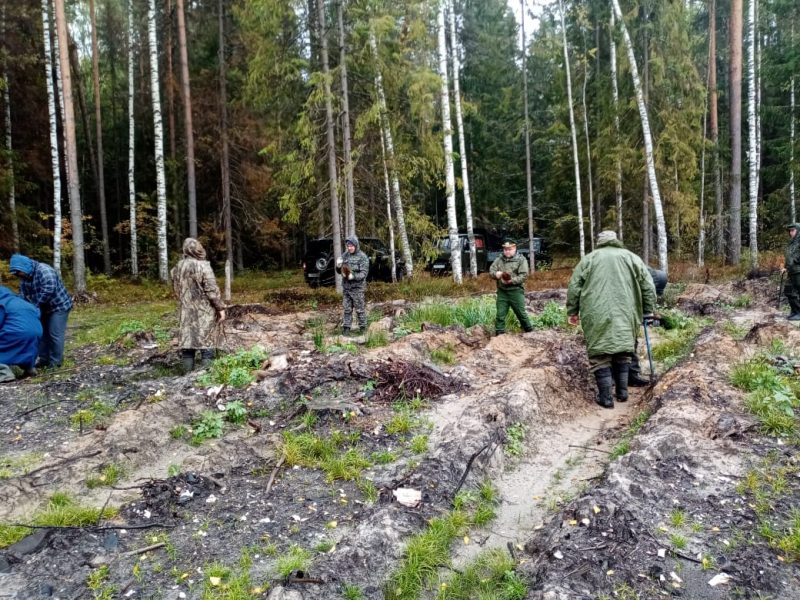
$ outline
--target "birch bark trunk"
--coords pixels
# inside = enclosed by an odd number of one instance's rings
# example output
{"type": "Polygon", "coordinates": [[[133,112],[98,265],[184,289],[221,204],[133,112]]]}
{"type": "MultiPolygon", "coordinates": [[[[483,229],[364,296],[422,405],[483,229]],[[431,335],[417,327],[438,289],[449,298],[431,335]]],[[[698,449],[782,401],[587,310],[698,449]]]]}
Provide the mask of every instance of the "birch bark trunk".
{"type": "Polygon", "coordinates": [[[647,111],[644,101],[641,82],[639,76],[632,43],[622,16],[618,0],[612,0],[612,5],[620,24],[624,42],[626,46],[639,110],[644,140],[648,176],[656,220],[658,240],[659,267],[666,273],[668,269],[667,238],[665,222],[660,193],[656,177],[653,144],[647,111]]]}
{"type": "Polygon", "coordinates": [[[718,93],[717,84],[716,47],[716,0],[709,0],[709,51],[710,55],[709,64],[709,120],[713,157],[714,184],[715,190],[715,252],[718,257],[723,257],[725,252],[725,243],[724,202],[721,177],[721,169],[719,157],[718,93]]]}
{"type": "Polygon", "coordinates": [[[585,141],[586,145],[587,167],[587,180],[589,199],[588,214],[589,212],[590,238],[590,247],[593,252],[595,245],[595,216],[593,191],[592,168],[591,146],[589,132],[587,103],[586,102],[586,92],[588,80],[588,56],[585,56],[584,77],[582,89],[582,103],[585,141]]]}
{"type": "Polygon", "coordinates": [[[756,62],[757,31],[756,20],[756,0],[750,0],[748,15],[749,24],[748,31],[749,45],[748,62],[748,113],[749,145],[748,159],[749,173],[748,181],[749,187],[749,233],[750,263],[751,269],[756,269],[758,265],[758,246],[757,239],[758,215],[757,211],[758,189],[758,156],[757,121],[757,87],[756,62]]]}
{"type": "Polygon", "coordinates": [[[523,96],[524,118],[525,150],[526,160],[526,195],[528,215],[529,270],[530,274],[535,272],[535,253],[532,187],[531,159],[530,152],[530,128],[528,98],[527,63],[527,46],[525,30],[525,0],[520,0],[522,47],[522,60],[523,96]]]}
{"type": "Polygon", "coordinates": [[[162,282],[166,282],[168,277],[167,225],[166,187],[163,141],[163,129],[159,83],[158,42],[156,28],[156,17],[155,0],[149,0],[148,19],[148,28],[151,84],[151,95],[154,129],[154,157],[156,169],[157,215],[157,238],[158,250],[159,278],[162,282]]]}
{"type": "Polygon", "coordinates": [[[391,279],[393,283],[397,283],[396,260],[396,254],[394,228],[391,205],[392,203],[390,182],[386,156],[386,146],[382,135],[381,140],[381,153],[384,177],[386,201],[386,209],[389,240],[390,264],[391,279]]]}
{"type": "Polygon", "coordinates": [[[439,74],[441,82],[441,90],[440,94],[443,130],[443,142],[446,186],[448,230],[450,242],[450,260],[453,279],[458,285],[463,282],[461,260],[462,254],[457,221],[455,194],[455,178],[452,151],[452,130],[447,65],[447,57],[445,21],[446,0],[440,0],[437,25],[438,32],[439,74]]]}
{"type": "Polygon", "coordinates": [[[574,115],[572,89],[571,72],[568,49],[563,5],[561,0],[558,1],[563,46],[564,62],[567,85],[570,125],[573,154],[577,212],[580,254],[581,258],[585,255],[585,238],[583,218],[580,171],[575,120],[574,115]]]}
{"type": "Polygon", "coordinates": [[[226,46],[225,37],[225,7],[224,0],[218,0],[219,40],[218,60],[219,64],[220,107],[221,153],[221,173],[224,229],[226,250],[225,295],[225,301],[230,303],[233,266],[233,247],[230,184],[229,142],[227,100],[227,69],[225,51],[226,46]]]}

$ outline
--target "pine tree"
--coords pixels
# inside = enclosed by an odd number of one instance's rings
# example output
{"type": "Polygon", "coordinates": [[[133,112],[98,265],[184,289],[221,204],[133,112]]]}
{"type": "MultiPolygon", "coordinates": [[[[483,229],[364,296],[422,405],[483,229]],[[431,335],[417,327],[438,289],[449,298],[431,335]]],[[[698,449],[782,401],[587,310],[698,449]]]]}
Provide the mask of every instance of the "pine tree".
{"type": "Polygon", "coordinates": [[[166,282],[168,277],[167,220],[166,191],[166,182],[163,143],[163,130],[159,82],[158,49],[158,40],[156,30],[156,19],[155,0],[149,0],[148,23],[151,98],[154,128],[154,157],[156,169],[157,219],[157,233],[159,276],[160,281],[166,282]]]}

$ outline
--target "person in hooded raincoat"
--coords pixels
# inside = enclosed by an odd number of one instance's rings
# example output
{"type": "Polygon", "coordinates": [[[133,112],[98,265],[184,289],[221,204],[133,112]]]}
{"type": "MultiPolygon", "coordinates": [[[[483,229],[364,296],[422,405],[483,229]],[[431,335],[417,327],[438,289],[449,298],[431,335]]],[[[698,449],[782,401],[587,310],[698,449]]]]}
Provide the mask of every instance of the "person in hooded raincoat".
{"type": "Polygon", "coordinates": [[[225,319],[225,307],[212,268],[206,258],[205,250],[199,241],[193,238],[187,238],[183,245],[183,257],[171,271],[171,277],[174,293],[179,301],[179,343],[184,371],[188,372],[194,369],[196,352],[200,350],[202,366],[208,366],[213,358],[216,344],[213,335],[217,323],[225,319]]]}
{"type": "Polygon", "coordinates": [[[40,311],[35,306],[19,297],[6,287],[0,285],[0,381],[12,381],[15,377],[9,366],[17,366],[23,369],[29,376],[35,374],[35,365],[39,350],[39,346],[43,331],[40,319],[40,311]]]}
{"type": "Polygon", "coordinates": [[[369,259],[365,253],[360,250],[358,239],[354,236],[345,240],[346,253],[336,261],[336,271],[343,276],[343,332],[346,336],[350,333],[352,320],[352,312],[355,310],[357,316],[360,333],[365,332],[367,327],[367,319],[365,295],[366,291],[366,281],[369,270],[369,259]]]}
{"type": "Polygon", "coordinates": [[[571,324],[581,323],[586,343],[591,371],[595,377],[598,389],[597,403],[605,408],[613,408],[614,402],[611,397],[612,384],[615,388],[615,398],[622,403],[628,399],[628,371],[643,316],[653,314],[656,296],[653,280],[645,264],[638,256],[624,248],[614,231],[602,231],[598,237],[597,248],[582,259],[575,268],[569,284],[567,298],[567,313],[571,324]]]}

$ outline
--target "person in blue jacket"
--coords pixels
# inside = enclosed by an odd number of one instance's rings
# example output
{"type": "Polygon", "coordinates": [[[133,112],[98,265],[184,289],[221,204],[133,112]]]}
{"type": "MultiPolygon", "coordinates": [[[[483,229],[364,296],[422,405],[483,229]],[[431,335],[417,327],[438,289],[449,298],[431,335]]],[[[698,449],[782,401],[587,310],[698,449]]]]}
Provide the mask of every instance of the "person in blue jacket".
{"type": "Polygon", "coordinates": [[[35,374],[35,365],[38,354],[40,340],[42,336],[42,328],[40,320],[40,312],[36,307],[22,299],[4,286],[0,286],[0,381],[9,381],[15,378],[9,366],[17,366],[23,369],[29,376],[35,374]]]}
{"type": "Polygon", "coordinates": [[[53,268],[46,264],[38,262],[20,254],[13,254],[8,267],[11,273],[20,279],[20,297],[29,302],[39,309],[43,332],[39,350],[38,366],[47,367],[58,367],[62,366],[67,321],[73,305],[72,300],[59,275],[53,268]]]}

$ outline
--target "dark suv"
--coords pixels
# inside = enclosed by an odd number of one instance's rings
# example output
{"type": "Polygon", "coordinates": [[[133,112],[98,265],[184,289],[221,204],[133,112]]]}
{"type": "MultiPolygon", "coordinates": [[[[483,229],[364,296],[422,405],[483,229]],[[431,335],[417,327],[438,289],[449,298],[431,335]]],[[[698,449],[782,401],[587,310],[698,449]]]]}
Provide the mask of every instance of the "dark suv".
{"type": "MultiPolygon", "coordinates": [[[[312,287],[323,286],[331,286],[335,284],[335,262],[332,239],[328,238],[309,240],[302,263],[304,278],[307,284],[312,287]]],[[[359,238],[360,249],[369,257],[369,266],[368,281],[378,281],[391,282],[391,257],[388,249],[381,240],[374,238],[359,238]]],[[[402,278],[404,270],[404,262],[396,257],[396,275],[398,280],[402,278]]]]}
{"type": "MultiPolygon", "coordinates": [[[[451,258],[450,237],[444,237],[439,240],[438,245],[439,255],[429,265],[432,275],[444,275],[451,271],[451,258]]],[[[474,234],[476,251],[477,267],[478,273],[485,272],[488,270],[487,256],[485,239],[483,234],[474,234]]],[[[468,237],[466,233],[459,233],[459,244],[461,252],[462,272],[469,273],[470,257],[470,253],[468,237]]]]}
{"type": "MultiPolygon", "coordinates": [[[[534,237],[535,262],[537,267],[550,265],[552,262],[552,258],[547,251],[542,238],[538,237],[534,237]]],[[[529,247],[529,242],[528,238],[517,239],[517,253],[528,259],[530,254],[529,247]]],[[[497,245],[489,249],[487,258],[490,266],[502,253],[501,241],[497,240],[497,245]]]]}

